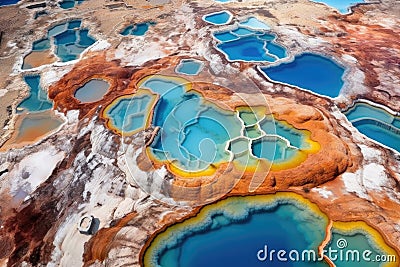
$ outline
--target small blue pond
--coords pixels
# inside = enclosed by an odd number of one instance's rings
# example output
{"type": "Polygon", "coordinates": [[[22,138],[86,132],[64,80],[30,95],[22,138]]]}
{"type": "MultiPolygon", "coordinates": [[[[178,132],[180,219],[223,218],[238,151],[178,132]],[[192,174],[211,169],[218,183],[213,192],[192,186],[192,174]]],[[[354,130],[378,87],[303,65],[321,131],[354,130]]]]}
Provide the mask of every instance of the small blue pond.
{"type": "Polygon", "coordinates": [[[275,42],[276,36],[270,33],[265,32],[267,25],[264,23],[252,17],[246,21],[239,24],[244,25],[230,30],[214,33],[214,38],[221,42],[215,47],[219,50],[224,53],[227,59],[231,61],[262,62],[274,62],[287,56],[287,52],[285,48],[275,42]]]}
{"type": "Polygon", "coordinates": [[[261,67],[260,69],[273,81],[287,84],[297,86],[301,88],[306,89],[318,94],[337,98],[344,83],[342,77],[344,73],[345,69],[332,60],[328,58],[319,55],[308,53],[306,53],[295,57],[294,61],[287,63],[283,63],[277,66],[271,67],[261,67]]]}
{"type": "Polygon", "coordinates": [[[59,3],[60,7],[64,9],[70,9],[74,7],[79,4],[80,4],[85,0],[63,0],[63,1],[59,3]]]}
{"type": "Polygon", "coordinates": [[[400,153],[400,118],[393,115],[389,113],[382,108],[377,107],[361,102],[357,103],[351,108],[345,112],[345,114],[350,122],[362,133],[372,139],[378,142],[394,149],[400,153]]]}
{"type": "Polygon", "coordinates": [[[176,69],[175,71],[180,74],[193,75],[197,75],[201,70],[203,66],[203,64],[201,61],[193,59],[183,59],[179,64],[176,69]]]}
{"type": "Polygon", "coordinates": [[[4,6],[16,4],[20,1],[18,0],[0,0],[0,6],[4,6]]]}
{"type": "Polygon", "coordinates": [[[240,26],[247,27],[252,29],[261,30],[267,30],[271,28],[265,23],[261,21],[254,17],[251,17],[246,20],[247,21],[240,22],[240,26]]]}
{"type": "Polygon", "coordinates": [[[203,16],[203,20],[209,23],[216,25],[222,25],[227,24],[231,21],[232,17],[232,14],[226,11],[222,11],[220,12],[214,13],[203,16]]]}
{"type": "Polygon", "coordinates": [[[17,107],[17,113],[26,112],[37,112],[47,110],[52,108],[52,102],[48,99],[47,92],[43,90],[40,86],[40,75],[33,75],[31,76],[25,76],[24,79],[28,85],[30,89],[29,96],[20,103],[17,107]]]}
{"type": "Polygon", "coordinates": [[[350,11],[350,7],[358,3],[362,3],[365,1],[361,0],[323,0],[317,1],[319,0],[313,0],[313,2],[322,3],[323,3],[336,9],[342,14],[348,14],[350,11]]]}
{"type": "Polygon", "coordinates": [[[143,22],[145,23],[140,23],[128,26],[121,31],[120,34],[125,36],[129,35],[140,36],[146,35],[145,34],[149,29],[149,27],[155,25],[155,23],[153,22],[143,22]]]}
{"type": "Polygon", "coordinates": [[[159,133],[151,146],[151,153],[161,161],[168,159],[175,161],[175,166],[188,172],[198,172],[207,169],[211,163],[217,164],[229,160],[229,154],[225,149],[227,142],[232,138],[237,137],[240,133],[241,125],[232,112],[222,110],[208,101],[204,100],[200,94],[196,92],[187,92],[185,87],[188,85],[186,81],[178,81],[162,76],[154,76],[144,82],[140,88],[147,88],[160,95],[159,99],[154,110],[153,125],[161,127],[159,133]]]}
{"type": "MultiPolygon", "coordinates": [[[[62,62],[66,62],[77,59],[80,55],[85,49],[93,44],[96,40],[88,34],[89,30],[81,27],[81,20],[72,20],[65,23],[58,24],[50,28],[48,31],[46,38],[41,39],[33,42],[32,47],[32,51],[47,51],[53,46],[55,47],[55,51],[56,55],[60,58],[62,62]],[[54,44],[50,41],[54,37],[54,44]]],[[[26,64],[23,64],[23,69],[28,69],[31,67],[26,64]]]]}
{"type": "Polygon", "coordinates": [[[110,86],[109,83],[103,80],[97,79],[92,79],[86,83],[81,87],[77,89],[74,95],[78,100],[84,103],[90,103],[95,102],[103,98],[103,97],[107,92],[110,86]]]}

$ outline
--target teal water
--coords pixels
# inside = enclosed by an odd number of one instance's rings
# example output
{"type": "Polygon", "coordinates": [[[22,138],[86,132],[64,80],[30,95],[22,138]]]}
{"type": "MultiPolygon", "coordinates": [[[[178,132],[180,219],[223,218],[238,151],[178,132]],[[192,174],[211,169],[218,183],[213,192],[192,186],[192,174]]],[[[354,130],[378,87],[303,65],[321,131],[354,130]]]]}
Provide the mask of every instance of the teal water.
{"type": "MultiPolygon", "coordinates": [[[[64,23],[58,24],[48,29],[47,37],[43,39],[35,41],[32,46],[32,50],[37,51],[42,51],[47,50],[54,46],[55,53],[62,62],[66,62],[77,59],[84,50],[88,47],[95,43],[95,39],[89,35],[89,30],[81,27],[82,21],[78,19],[64,23]],[[50,42],[52,36],[54,39],[54,43],[50,42]]],[[[27,66],[24,62],[23,66],[27,66]]],[[[27,67],[23,67],[24,69],[27,67]]]]}
{"type": "Polygon", "coordinates": [[[345,235],[337,231],[333,230],[331,242],[327,245],[332,249],[337,251],[337,253],[332,253],[332,257],[330,257],[337,267],[357,267],[361,266],[366,267],[371,267],[384,266],[374,261],[369,261],[363,258],[363,252],[367,250],[371,251],[371,255],[366,255],[371,259],[375,259],[376,255],[383,255],[383,252],[373,246],[371,242],[367,237],[365,233],[360,232],[349,235],[345,235]],[[344,240],[347,242],[347,246],[343,248],[340,242],[338,247],[338,240],[344,240]]]}
{"type": "Polygon", "coordinates": [[[226,11],[220,11],[222,12],[212,13],[214,14],[205,15],[203,18],[203,20],[209,23],[217,25],[223,25],[229,23],[232,17],[232,15],[226,11]]]}
{"type": "Polygon", "coordinates": [[[189,75],[196,75],[200,72],[203,65],[204,64],[200,61],[192,59],[183,59],[185,60],[181,60],[181,61],[177,67],[176,70],[177,73],[189,75]]]}
{"type": "Polygon", "coordinates": [[[238,39],[238,36],[233,34],[229,32],[224,32],[220,33],[215,33],[214,36],[216,39],[222,42],[230,41],[238,39]]]}
{"type": "Polygon", "coordinates": [[[345,112],[345,114],[349,121],[362,133],[372,139],[378,142],[394,149],[400,153],[400,118],[396,117],[392,115],[386,111],[384,109],[372,106],[366,103],[358,102],[351,108],[345,112]]]}
{"type": "Polygon", "coordinates": [[[143,22],[145,23],[140,23],[132,25],[130,25],[124,28],[120,33],[120,34],[125,36],[129,35],[140,36],[146,35],[145,34],[149,29],[149,27],[155,25],[155,22],[143,22]]]}
{"type": "Polygon", "coordinates": [[[83,86],[77,89],[74,95],[78,100],[84,103],[90,103],[95,102],[103,98],[103,96],[107,93],[110,86],[109,83],[103,80],[95,79],[93,79],[84,84],[83,86]]]}
{"type": "Polygon", "coordinates": [[[56,45],[71,44],[75,43],[77,40],[76,32],[73,30],[67,30],[59,34],[54,37],[55,39],[55,43],[56,45]]]}
{"type": "Polygon", "coordinates": [[[217,163],[229,159],[229,153],[225,151],[225,147],[230,138],[237,137],[240,133],[240,123],[234,115],[234,113],[221,110],[209,102],[203,99],[199,93],[195,92],[186,92],[182,84],[166,79],[156,77],[148,80],[141,87],[147,88],[160,95],[154,111],[153,121],[153,125],[161,127],[159,133],[151,146],[153,154],[161,160],[169,159],[176,162],[176,166],[186,171],[200,171],[205,169],[212,163],[217,163]]]}
{"type": "Polygon", "coordinates": [[[226,207],[215,209],[208,213],[207,219],[196,225],[186,227],[179,232],[171,234],[166,242],[159,244],[158,254],[155,260],[159,266],[166,267],[228,266],[294,266],[298,267],[315,266],[329,266],[325,263],[316,261],[292,262],[286,253],[287,261],[279,261],[275,254],[272,260],[263,259],[264,251],[269,255],[272,250],[284,250],[288,252],[295,249],[299,251],[306,249],[317,251],[317,247],[324,237],[325,220],[307,209],[296,205],[291,202],[277,204],[272,206],[267,206],[260,203],[254,204],[248,203],[245,198],[241,200],[235,200],[226,207]],[[260,260],[256,257],[261,249],[260,260]]]}
{"type": "Polygon", "coordinates": [[[351,12],[350,7],[358,3],[364,3],[364,1],[362,0],[318,0],[313,0],[313,2],[322,3],[323,3],[336,9],[342,14],[347,14],[351,12]]]}
{"type": "Polygon", "coordinates": [[[139,96],[134,96],[131,98],[124,98],[118,101],[113,107],[108,110],[107,115],[110,119],[113,125],[120,130],[125,133],[133,132],[144,128],[146,124],[147,113],[149,112],[151,103],[152,96],[144,94],[139,96]]]}
{"type": "Polygon", "coordinates": [[[363,102],[358,102],[351,108],[347,111],[345,113],[348,120],[352,121],[360,119],[371,118],[377,119],[377,120],[391,124],[394,118],[395,117],[381,108],[375,107],[363,102]]]}
{"type": "Polygon", "coordinates": [[[290,145],[300,149],[302,148],[306,148],[308,146],[303,142],[304,138],[303,134],[298,130],[293,128],[290,128],[281,122],[272,118],[273,117],[267,117],[262,121],[260,123],[260,128],[267,134],[274,135],[278,135],[286,139],[290,142],[290,145]]]}
{"type": "Polygon", "coordinates": [[[339,65],[334,61],[328,58],[315,54],[305,53],[295,57],[294,61],[287,63],[283,63],[277,66],[269,67],[262,67],[261,69],[271,80],[296,86],[309,90],[318,94],[337,98],[344,83],[342,77],[344,73],[344,68],[339,65]]]}
{"type": "Polygon", "coordinates": [[[238,27],[232,30],[214,33],[214,38],[221,42],[215,47],[225,54],[228,60],[233,61],[261,62],[263,61],[274,62],[287,56],[287,52],[284,47],[274,42],[276,38],[276,36],[272,34],[264,32],[264,27],[259,26],[260,21],[251,18],[244,22],[244,27],[238,27]]]}
{"type": "Polygon", "coordinates": [[[49,49],[51,45],[50,42],[51,41],[47,38],[43,38],[45,39],[38,40],[33,42],[32,49],[34,51],[43,51],[49,49]]]}
{"type": "Polygon", "coordinates": [[[48,99],[47,92],[43,90],[40,86],[40,75],[35,75],[33,76],[25,76],[24,79],[28,85],[30,89],[29,96],[20,103],[17,107],[17,113],[26,112],[37,112],[47,110],[52,108],[52,102],[48,99]]]}
{"type": "Polygon", "coordinates": [[[59,3],[60,7],[64,9],[70,9],[76,6],[77,5],[81,4],[84,0],[63,0],[63,1],[59,3]]]}

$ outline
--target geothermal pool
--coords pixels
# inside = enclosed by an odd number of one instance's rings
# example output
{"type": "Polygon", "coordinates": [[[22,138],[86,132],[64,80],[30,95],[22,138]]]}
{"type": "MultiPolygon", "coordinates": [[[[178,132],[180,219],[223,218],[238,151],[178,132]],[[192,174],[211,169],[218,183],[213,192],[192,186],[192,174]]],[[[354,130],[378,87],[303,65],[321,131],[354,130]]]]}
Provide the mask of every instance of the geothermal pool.
{"type": "Polygon", "coordinates": [[[84,0],[63,0],[63,1],[59,3],[60,7],[64,9],[70,9],[76,6],[77,5],[81,4],[84,0]]]}
{"type": "Polygon", "coordinates": [[[53,105],[51,101],[48,99],[47,92],[43,90],[40,86],[40,75],[34,75],[30,76],[25,76],[24,79],[28,85],[30,89],[29,96],[20,103],[17,107],[17,113],[26,112],[37,112],[46,110],[51,109],[53,105]]]}
{"type": "Polygon", "coordinates": [[[222,11],[214,13],[213,13],[203,16],[203,20],[209,23],[216,25],[222,25],[229,24],[232,19],[233,16],[232,15],[229,11],[222,11]]]}
{"type": "Polygon", "coordinates": [[[125,36],[129,35],[140,36],[146,35],[145,34],[149,29],[149,27],[155,25],[155,23],[153,22],[143,22],[145,23],[140,23],[132,25],[130,25],[124,28],[120,33],[121,35],[125,36]]]}
{"type": "Polygon", "coordinates": [[[62,62],[66,62],[77,59],[84,50],[95,43],[95,39],[89,35],[89,30],[82,27],[82,20],[71,20],[71,21],[59,24],[57,24],[49,29],[46,37],[33,42],[32,48],[32,52],[24,58],[22,69],[29,69],[40,66],[42,64],[33,64],[27,61],[28,56],[31,56],[37,54],[38,57],[43,57],[43,52],[47,55],[51,54],[50,50],[53,46],[56,55],[62,62]]]}
{"type": "Polygon", "coordinates": [[[311,140],[310,131],[298,130],[284,121],[275,120],[271,115],[267,116],[265,108],[255,107],[239,107],[235,110],[224,110],[204,98],[202,94],[192,88],[193,84],[182,78],[170,76],[154,75],[143,78],[136,87],[141,88],[137,93],[117,98],[106,108],[103,114],[108,121],[107,125],[115,131],[125,136],[133,134],[151,125],[160,128],[152,143],[147,149],[149,157],[154,161],[167,164],[175,174],[184,176],[211,175],[221,164],[233,161],[240,168],[250,168],[257,165],[259,161],[272,162],[272,169],[283,169],[297,165],[304,161],[309,153],[314,153],[319,150],[319,144],[311,140]]]}
{"type": "Polygon", "coordinates": [[[381,107],[371,105],[367,103],[361,102],[356,102],[354,106],[347,110],[345,114],[350,122],[362,133],[368,137],[382,144],[394,149],[400,153],[400,117],[394,115],[390,113],[381,107]]]}
{"type": "Polygon", "coordinates": [[[108,121],[108,127],[116,131],[124,136],[134,134],[141,130],[145,130],[145,127],[149,125],[149,118],[151,114],[151,110],[153,107],[157,99],[157,96],[153,94],[148,90],[143,89],[138,91],[135,95],[122,96],[116,99],[106,108],[104,113],[105,117],[108,121]]]}
{"type": "Polygon", "coordinates": [[[315,54],[309,53],[305,53],[295,57],[295,58],[292,62],[282,63],[276,66],[268,67],[261,67],[260,70],[272,81],[291,85],[306,89],[318,94],[331,97],[337,97],[344,83],[342,77],[344,74],[345,69],[329,58],[315,54]]]}
{"type": "MultiPolygon", "coordinates": [[[[318,248],[326,237],[328,218],[315,205],[298,195],[291,193],[279,193],[272,195],[237,197],[231,197],[206,206],[197,215],[168,227],[153,238],[144,254],[143,260],[144,266],[261,266],[329,266],[323,259],[318,260],[318,248]],[[300,252],[299,259],[303,250],[313,250],[315,254],[315,261],[297,261],[288,259],[285,263],[275,258],[272,262],[265,258],[265,250],[270,252],[274,249],[288,251],[295,250],[300,252]]],[[[338,223],[332,227],[332,238],[326,248],[338,249],[337,245],[340,238],[345,238],[348,243],[348,249],[370,249],[374,254],[370,255],[394,252],[383,242],[379,234],[367,226],[361,223],[338,223]]],[[[334,262],[339,266],[359,266],[360,262],[349,265],[339,259],[334,262]]],[[[377,266],[367,262],[367,266],[377,266]]],[[[295,253],[292,258],[296,259],[295,253]]],[[[285,258],[289,258],[288,253],[285,258]]]]}
{"type": "Polygon", "coordinates": [[[86,103],[90,103],[95,102],[102,99],[104,95],[108,92],[110,86],[109,83],[103,80],[97,79],[92,79],[84,84],[83,86],[77,89],[74,95],[80,102],[86,103]]]}
{"type": "Polygon", "coordinates": [[[183,59],[183,61],[182,59],[177,67],[176,66],[175,72],[179,74],[192,75],[196,75],[201,71],[203,67],[203,63],[201,61],[193,59],[183,59]]]}
{"type": "Polygon", "coordinates": [[[215,47],[223,53],[229,61],[263,62],[274,62],[287,56],[287,52],[285,48],[275,42],[276,36],[270,33],[265,32],[268,26],[262,22],[255,19],[252,17],[246,21],[241,23],[238,27],[228,30],[213,33],[214,38],[220,42],[215,47]]]}

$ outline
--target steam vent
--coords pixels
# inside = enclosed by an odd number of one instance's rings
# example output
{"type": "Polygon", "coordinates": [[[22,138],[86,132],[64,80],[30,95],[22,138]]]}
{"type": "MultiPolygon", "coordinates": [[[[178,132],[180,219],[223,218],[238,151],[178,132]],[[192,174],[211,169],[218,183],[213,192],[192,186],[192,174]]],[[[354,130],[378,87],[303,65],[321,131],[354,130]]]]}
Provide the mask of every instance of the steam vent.
{"type": "Polygon", "coordinates": [[[0,0],[0,266],[11,267],[57,266],[66,267],[136,266],[145,267],[256,267],[260,266],[293,267],[400,267],[400,5],[398,0],[293,0],[289,1],[231,0],[0,0]]]}

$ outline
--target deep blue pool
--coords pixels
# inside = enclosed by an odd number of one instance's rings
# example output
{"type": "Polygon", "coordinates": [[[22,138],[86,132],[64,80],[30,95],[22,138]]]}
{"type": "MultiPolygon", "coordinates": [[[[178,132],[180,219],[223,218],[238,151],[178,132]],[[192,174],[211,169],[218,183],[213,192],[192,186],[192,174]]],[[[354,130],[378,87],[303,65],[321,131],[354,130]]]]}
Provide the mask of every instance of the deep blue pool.
{"type": "Polygon", "coordinates": [[[318,94],[337,98],[344,83],[342,77],[344,73],[345,69],[329,58],[315,54],[305,53],[295,57],[294,61],[287,63],[283,63],[277,66],[271,67],[261,67],[260,69],[273,81],[293,85],[305,89],[307,89],[318,94]]]}
{"type": "Polygon", "coordinates": [[[4,6],[16,4],[20,1],[18,0],[0,0],[0,6],[4,6]]]}

